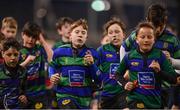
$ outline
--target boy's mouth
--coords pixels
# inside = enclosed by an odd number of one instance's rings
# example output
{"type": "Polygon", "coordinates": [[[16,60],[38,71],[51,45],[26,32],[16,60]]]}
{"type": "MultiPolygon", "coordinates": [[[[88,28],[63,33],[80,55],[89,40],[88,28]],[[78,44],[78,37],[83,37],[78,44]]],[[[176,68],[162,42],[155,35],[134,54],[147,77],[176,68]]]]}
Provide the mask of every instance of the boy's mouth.
{"type": "Polygon", "coordinates": [[[82,43],[82,39],[78,39],[77,41],[81,43],[82,43]]]}

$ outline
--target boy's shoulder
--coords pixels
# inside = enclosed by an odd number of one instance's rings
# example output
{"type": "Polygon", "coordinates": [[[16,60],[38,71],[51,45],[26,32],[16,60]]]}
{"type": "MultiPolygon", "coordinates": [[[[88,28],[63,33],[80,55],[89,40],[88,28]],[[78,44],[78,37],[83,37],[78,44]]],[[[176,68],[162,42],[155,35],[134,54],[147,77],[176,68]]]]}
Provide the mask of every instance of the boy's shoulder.
{"type": "Polygon", "coordinates": [[[167,30],[165,30],[160,38],[160,40],[166,41],[172,43],[174,43],[178,41],[178,38],[173,34],[167,30]]]}
{"type": "Polygon", "coordinates": [[[109,51],[113,50],[113,48],[112,44],[108,43],[108,44],[101,45],[98,49],[98,50],[109,51]]]}
{"type": "Polygon", "coordinates": [[[71,48],[71,44],[65,44],[63,45],[62,45],[55,49],[54,52],[60,52],[58,51],[65,52],[69,49],[71,48]]]}
{"type": "Polygon", "coordinates": [[[54,50],[62,46],[62,45],[69,44],[62,41],[59,41],[55,43],[53,47],[53,51],[54,50]]]}
{"type": "Polygon", "coordinates": [[[64,44],[58,47],[59,48],[71,48],[71,44],[64,44]]]}
{"type": "MultiPolygon", "coordinates": [[[[161,50],[159,49],[154,48],[147,54],[148,56],[148,58],[157,58],[161,57],[162,53],[163,54],[161,50]]],[[[142,58],[142,54],[141,56],[140,51],[139,53],[137,49],[133,50],[132,50],[127,54],[128,58],[133,59],[134,58],[141,59],[142,58]]]]}

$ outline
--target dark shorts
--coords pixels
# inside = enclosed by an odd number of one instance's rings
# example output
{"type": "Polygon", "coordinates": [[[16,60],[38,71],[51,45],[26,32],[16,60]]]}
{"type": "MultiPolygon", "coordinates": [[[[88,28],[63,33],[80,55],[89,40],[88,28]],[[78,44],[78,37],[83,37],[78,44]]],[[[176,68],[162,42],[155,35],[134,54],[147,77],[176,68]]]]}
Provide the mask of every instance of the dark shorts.
{"type": "Polygon", "coordinates": [[[180,107],[180,85],[176,86],[174,86],[173,89],[173,104],[180,107]]]}
{"type": "Polygon", "coordinates": [[[104,109],[122,109],[127,107],[127,101],[126,100],[127,92],[122,92],[124,93],[117,94],[116,96],[112,97],[102,97],[101,100],[101,108],[104,109]]]}
{"type": "Polygon", "coordinates": [[[71,98],[66,97],[68,98],[63,98],[59,100],[58,101],[58,108],[61,109],[78,109],[78,107],[75,101],[76,100],[74,100],[71,98]]]}
{"type": "Polygon", "coordinates": [[[41,95],[32,97],[28,97],[28,104],[26,108],[31,109],[46,109],[48,106],[48,99],[47,101],[48,97],[47,99],[47,94],[45,94],[41,95]]]}

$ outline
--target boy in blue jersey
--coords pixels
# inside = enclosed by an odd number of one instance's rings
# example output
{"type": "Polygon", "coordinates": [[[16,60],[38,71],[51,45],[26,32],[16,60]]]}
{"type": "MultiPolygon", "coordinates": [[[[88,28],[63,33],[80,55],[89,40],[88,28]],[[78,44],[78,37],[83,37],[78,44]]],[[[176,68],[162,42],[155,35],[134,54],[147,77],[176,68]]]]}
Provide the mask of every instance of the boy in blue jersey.
{"type": "Polygon", "coordinates": [[[22,107],[22,105],[26,105],[27,103],[27,99],[25,95],[26,77],[25,69],[18,64],[19,60],[19,51],[21,46],[20,45],[14,38],[7,38],[2,44],[2,56],[4,60],[4,63],[0,64],[0,109],[17,109],[22,107]]]}
{"type": "Polygon", "coordinates": [[[98,82],[99,80],[97,76],[101,74],[96,65],[96,61],[98,60],[98,54],[95,49],[87,47],[85,43],[87,39],[87,31],[88,29],[86,21],[82,19],[76,21],[71,25],[71,29],[70,34],[71,44],[64,45],[54,51],[54,53],[52,61],[50,64],[49,73],[51,82],[53,86],[57,85],[56,92],[57,99],[59,108],[68,109],[85,109],[89,108],[91,99],[92,97],[92,89],[91,85],[92,83],[92,79],[93,79],[98,82]]]}
{"type": "MultiPolygon", "coordinates": [[[[150,6],[148,10],[147,17],[147,21],[151,22],[155,28],[155,36],[156,38],[155,43],[153,47],[159,49],[163,51],[163,52],[170,61],[175,69],[178,69],[178,65],[180,65],[180,43],[176,36],[171,33],[165,29],[168,17],[167,14],[167,10],[162,6],[158,4],[153,4],[155,5],[150,6]]],[[[123,43],[120,49],[120,58],[122,61],[123,56],[130,51],[136,49],[137,46],[136,39],[137,34],[136,31],[133,31],[130,35],[123,43]]],[[[162,97],[164,97],[163,102],[164,100],[164,106],[167,107],[169,106],[170,109],[171,105],[167,104],[171,102],[171,100],[169,94],[170,86],[171,85],[166,82],[164,83],[163,84],[164,88],[163,89],[163,93],[162,97]]]]}
{"type": "MultiPolygon", "coordinates": [[[[66,44],[70,44],[70,34],[69,30],[70,32],[70,27],[73,22],[73,20],[69,17],[63,17],[59,18],[56,24],[56,28],[59,36],[57,37],[60,37],[57,43],[56,41],[52,48],[54,50],[61,46],[66,44]]],[[[50,94],[51,94],[52,102],[52,107],[50,108],[56,108],[55,105],[57,105],[56,97],[55,96],[55,92],[54,94],[53,89],[50,94]]]]}
{"type": "Polygon", "coordinates": [[[103,89],[100,95],[101,97],[101,108],[104,109],[110,109],[108,108],[115,109],[121,109],[126,108],[126,101],[125,96],[126,98],[126,93],[122,87],[123,86],[120,86],[114,78],[115,77],[115,73],[119,65],[119,52],[120,46],[122,42],[125,37],[125,26],[122,21],[121,21],[117,18],[113,18],[107,22],[104,26],[104,29],[106,33],[108,38],[110,39],[110,43],[105,44],[98,48],[98,52],[100,57],[100,63],[99,68],[102,72],[103,82],[103,89]]]}
{"type": "Polygon", "coordinates": [[[117,75],[119,75],[119,81],[124,87],[127,91],[129,91],[127,99],[128,103],[128,107],[131,109],[157,109],[163,108],[163,106],[161,96],[162,91],[161,90],[161,86],[162,80],[168,81],[169,83],[176,84],[180,84],[180,80],[172,66],[166,57],[162,52],[161,50],[153,48],[153,45],[155,41],[155,34],[153,25],[147,22],[141,22],[137,27],[137,31],[136,29],[137,34],[136,41],[138,45],[136,49],[131,51],[126,55],[125,56],[120,64],[119,69],[118,67],[117,75]],[[123,77],[124,74],[127,69],[129,70],[129,81],[126,83],[123,77]]]}
{"type": "Polygon", "coordinates": [[[53,45],[53,50],[54,50],[61,46],[62,45],[70,43],[70,35],[68,34],[70,34],[69,30],[70,32],[70,27],[73,22],[73,20],[71,18],[67,17],[63,17],[59,19],[58,18],[58,22],[56,24],[57,31],[59,35],[60,38],[61,36],[61,41],[56,42],[54,46],[53,45]]]}
{"type": "Polygon", "coordinates": [[[36,24],[32,22],[28,22],[24,25],[22,33],[23,44],[23,47],[20,51],[20,57],[21,65],[27,69],[27,88],[26,92],[28,99],[28,104],[27,108],[36,109],[46,108],[47,106],[48,100],[47,102],[46,85],[46,81],[47,73],[45,70],[45,62],[50,61],[50,60],[52,56],[52,51],[48,44],[46,42],[42,35],[40,27],[36,24]],[[42,44],[40,45],[35,43],[38,41],[42,44]]]}

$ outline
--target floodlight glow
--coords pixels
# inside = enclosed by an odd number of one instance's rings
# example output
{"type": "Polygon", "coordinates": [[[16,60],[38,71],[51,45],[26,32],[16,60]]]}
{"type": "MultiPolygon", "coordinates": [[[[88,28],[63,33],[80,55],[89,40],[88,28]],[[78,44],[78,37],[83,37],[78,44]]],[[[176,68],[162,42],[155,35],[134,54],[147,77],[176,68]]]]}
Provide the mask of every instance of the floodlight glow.
{"type": "Polygon", "coordinates": [[[92,9],[96,11],[101,11],[105,10],[105,3],[101,0],[94,0],[91,5],[92,9]]]}

